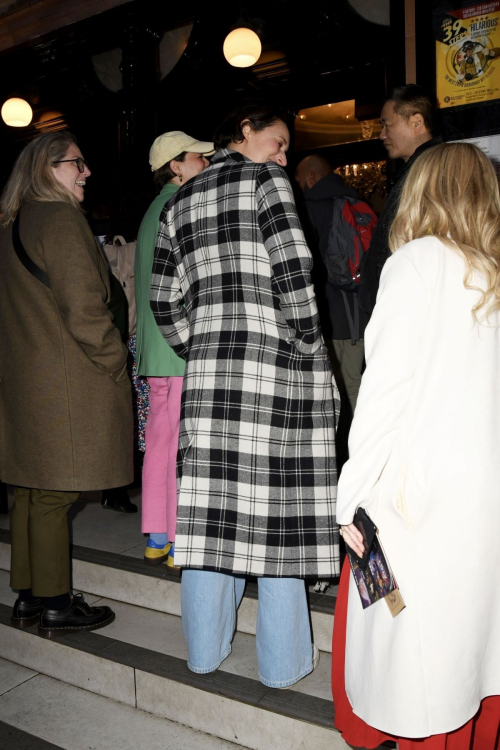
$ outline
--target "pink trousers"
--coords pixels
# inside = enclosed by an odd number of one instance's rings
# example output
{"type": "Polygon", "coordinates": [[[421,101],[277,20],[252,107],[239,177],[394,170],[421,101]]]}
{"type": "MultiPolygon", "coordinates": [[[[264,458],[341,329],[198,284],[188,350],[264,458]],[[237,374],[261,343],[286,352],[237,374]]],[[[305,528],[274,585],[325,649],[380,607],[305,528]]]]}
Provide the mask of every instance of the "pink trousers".
{"type": "Polygon", "coordinates": [[[167,377],[148,377],[149,390],[149,412],[145,430],[145,438],[146,448],[143,466],[142,485],[142,533],[167,533],[169,542],[175,540],[177,505],[176,461],[178,446],[181,396],[183,380],[183,376],[171,376],[167,377]]]}

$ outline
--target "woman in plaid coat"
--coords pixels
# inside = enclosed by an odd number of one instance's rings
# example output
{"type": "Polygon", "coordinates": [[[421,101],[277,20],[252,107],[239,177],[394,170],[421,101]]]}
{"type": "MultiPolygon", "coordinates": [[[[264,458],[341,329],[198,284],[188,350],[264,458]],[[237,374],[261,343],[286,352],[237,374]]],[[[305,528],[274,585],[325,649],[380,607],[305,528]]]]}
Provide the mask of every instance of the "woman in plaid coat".
{"type": "Polygon", "coordinates": [[[338,575],[338,530],[335,518],[336,474],[334,439],[334,390],[328,356],[321,335],[314,293],[310,278],[311,258],[297,216],[291,186],[284,170],[289,137],[288,129],[276,110],[255,107],[233,113],[219,129],[217,146],[221,146],[204,172],[182,187],[161,213],[151,291],[151,305],[161,331],[172,348],[187,361],[183,395],[179,451],[179,493],[175,564],[185,568],[182,583],[183,622],[189,650],[188,666],[196,672],[213,671],[230,652],[235,610],[243,592],[245,574],[259,576],[259,602],[266,598],[262,585],[270,587],[273,610],[269,617],[260,612],[256,643],[269,643],[269,631],[275,630],[279,641],[286,641],[291,661],[278,656],[258,658],[261,681],[273,687],[286,687],[312,670],[313,660],[303,577],[328,578],[338,575]],[[218,634],[200,633],[210,620],[219,620],[221,607],[228,620],[218,634]],[[280,631],[281,619],[289,628],[292,611],[297,613],[294,632],[280,631]]]}

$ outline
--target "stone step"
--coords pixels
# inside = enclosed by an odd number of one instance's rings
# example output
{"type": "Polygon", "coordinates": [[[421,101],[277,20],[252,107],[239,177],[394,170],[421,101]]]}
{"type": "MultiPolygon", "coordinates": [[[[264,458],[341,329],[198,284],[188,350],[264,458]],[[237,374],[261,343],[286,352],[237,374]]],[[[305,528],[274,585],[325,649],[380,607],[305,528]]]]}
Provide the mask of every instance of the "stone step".
{"type": "MultiPolygon", "coordinates": [[[[154,652],[187,660],[187,651],[182,630],[181,618],[171,615],[104,598],[100,598],[84,592],[89,604],[105,604],[111,607],[116,614],[116,620],[98,633],[131,645],[149,649],[154,652]]],[[[255,636],[244,633],[236,632],[233,644],[233,653],[222,663],[220,670],[258,680],[258,672],[255,647],[255,636]]],[[[298,683],[295,689],[301,692],[323,698],[327,701],[331,700],[330,680],[331,666],[331,654],[323,653],[318,667],[313,673],[298,683]]],[[[9,589],[8,573],[0,570],[0,603],[11,607],[17,595],[9,589]]]]}
{"type": "MultiPolygon", "coordinates": [[[[72,549],[73,567],[73,589],[160,612],[180,616],[180,577],[170,572],[166,565],[149,567],[140,559],[125,555],[74,545],[72,549]]],[[[321,651],[331,652],[331,643],[336,597],[331,595],[310,593],[309,600],[314,641],[321,651]]],[[[257,584],[248,583],[246,588],[245,595],[238,611],[238,621],[237,628],[239,632],[255,635],[257,604],[257,584]]],[[[4,529],[0,529],[0,570],[10,571],[10,534],[4,529]]]]}
{"type": "Polygon", "coordinates": [[[0,657],[71,685],[181,724],[253,750],[305,750],[344,750],[347,746],[333,727],[333,707],[330,695],[330,655],[323,653],[318,668],[293,688],[283,691],[267,688],[257,680],[254,637],[243,633],[236,634],[233,652],[220,669],[207,675],[196,675],[189,671],[178,617],[114,601],[98,600],[111,605],[117,614],[116,622],[100,631],[68,634],[50,640],[40,637],[35,626],[22,631],[11,627],[10,618],[13,595],[8,588],[7,574],[3,572],[0,577],[0,657]]]}
{"type": "Polygon", "coordinates": [[[0,748],[11,750],[86,750],[93,748],[99,750],[136,750],[142,747],[148,750],[243,750],[240,746],[200,732],[171,721],[154,716],[141,710],[75,687],[0,658],[0,748]]]}

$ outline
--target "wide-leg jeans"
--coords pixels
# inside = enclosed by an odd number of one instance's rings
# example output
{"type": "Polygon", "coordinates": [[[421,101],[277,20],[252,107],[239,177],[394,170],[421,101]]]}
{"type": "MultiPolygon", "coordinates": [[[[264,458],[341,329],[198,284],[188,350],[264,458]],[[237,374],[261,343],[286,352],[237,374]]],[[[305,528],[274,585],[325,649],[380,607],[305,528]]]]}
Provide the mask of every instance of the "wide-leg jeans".
{"type": "MultiPolygon", "coordinates": [[[[256,643],[259,678],[265,685],[275,688],[289,687],[313,670],[313,651],[309,615],[304,580],[291,578],[263,578],[258,578],[258,610],[256,632],[256,643]]],[[[188,650],[188,666],[191,671],[201,674],[213,672],[232,651],[231,645],[236,627],[237,610],[243,596],[246,581],[244,577],[203,570],[185,569],[182,574],[181,591],[182,626],[188,650]]]]}

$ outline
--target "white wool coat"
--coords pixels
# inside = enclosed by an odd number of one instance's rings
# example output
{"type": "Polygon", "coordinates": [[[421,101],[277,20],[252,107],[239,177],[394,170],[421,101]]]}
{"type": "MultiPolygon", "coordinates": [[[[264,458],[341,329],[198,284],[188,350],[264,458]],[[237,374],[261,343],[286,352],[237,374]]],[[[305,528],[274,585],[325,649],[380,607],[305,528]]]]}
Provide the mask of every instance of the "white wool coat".
{"type": "MultiPolygon", "coordinates": [[[[377,303],[365,337],[367,367],[362,382],[349,441],[350,457],[339,479],[337,519],[342,526],[351,523],[357,506],[366,507],[377,527],[407,608],[394,619],[382,600],[363,611],[351,574],[347,628],[345,680],[347,693],[355,714],[373,727],[398,736],[416,738],[455,730],[475,715],[483,698],[500,693],[500,313],[493,313],[485,325],[475,323],[470,312],[480,293],[464,287],[465,258],[432,236],[410,242],[394,254],[384,266],[377,303]]],[[[473,284],[485,284],[481,276],[475,275],[473,284]]]]}

